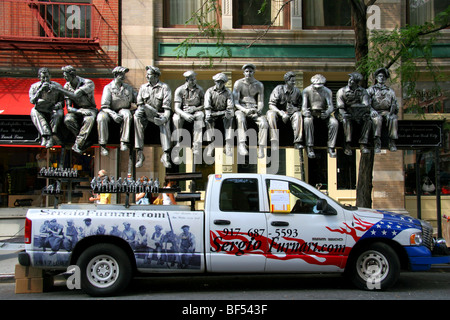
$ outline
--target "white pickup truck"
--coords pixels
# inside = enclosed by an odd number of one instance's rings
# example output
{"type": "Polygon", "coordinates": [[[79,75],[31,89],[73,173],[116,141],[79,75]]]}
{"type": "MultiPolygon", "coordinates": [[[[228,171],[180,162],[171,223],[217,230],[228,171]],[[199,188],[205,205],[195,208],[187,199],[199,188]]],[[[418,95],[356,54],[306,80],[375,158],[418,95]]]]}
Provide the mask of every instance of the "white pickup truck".
{"type": "Polygon", "coordinates": [[[30,209],[27,214],[25,232],[26,250],[19,255],[19,264],[43,268],[49,271],[65,270],[71,265],[77,265],[81,271],[81,288],[90,295],[98,296],[115,294],[126,288],[133,276],[140,273],[306,273],[345,272],[356,286],[363,289],[386,289],[395,284],[401,270],[428,270],[432,264],[450,263],[450,255],[433,256],[432,227],[427,223],[405,215],[341,205],[310,185],[291,177],[265,174],[217,174],[209,176],[203,211],[191,211],[189,206],[134,205],[128,208],[118,205],[62,206],[58,209],[30,209]]]}

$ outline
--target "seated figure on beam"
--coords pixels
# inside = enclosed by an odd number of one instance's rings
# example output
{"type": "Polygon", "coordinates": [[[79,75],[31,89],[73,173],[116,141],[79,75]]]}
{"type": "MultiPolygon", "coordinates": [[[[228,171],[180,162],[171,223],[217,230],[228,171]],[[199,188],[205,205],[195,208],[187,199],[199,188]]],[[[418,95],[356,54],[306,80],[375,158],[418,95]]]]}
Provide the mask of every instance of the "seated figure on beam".
{"type": "Polygon", "coordinates": [[[339,112],[338,117],[343,125],[345,140],[344,153],[347,155],[352,155],[351,145],[350,144],[352,140],[352,133],[355,123],[362,123],[361,134],[359,141],[360,147],[362,153],[368,153],[370,152],[367,146],[371,127],[371,123],[369,105],[369,97],[367,91],[359,85],[363,78],[363,77],[360,73],[354,72],[349,75],[348,85],[339,89],[336,95],[336,104],[339,112]]]}
{"type": "Polygon", "coordinates": [[[381,133],[383,121],[387,122],[389,142],[389,148],[391,152],[395,152],[397,149],[395,142],[398,138],[398,112],[399,110],[395,92],[385,84],[386,80],[390,77],[390,73],[388,69],[384,68],[381,68],[376,70],[374,74],[375,80],[375,84],[367,89],[371,102],[371,116],[373,124],[374,134],[374,145],[375,153],[381,153],[381,133]]]}
{"type": "Polygon", "coordinates": [[[245,64],[242,68],[244,72],[244,78],[237,80],[234,85],[233,92],[234,102],[236,109],[235,113],[237,125],[238,137],[238,152],[242,155],[247,155],[248,151],[246,146],[247,134],[247,121],[250,119],[255,122],[258,127],[258,158],[264,158],[267,144],[268,125],[266,117],[262,113],[264,105],[264,87],[262,83],[254,78],[255,71],[256,67],[252,64],[245,64]]]}
{"type": "Polygon", "coordinates": [[[335,148],[339,124],[337,120],[334,116],[334,108],[332,100],[332,91],[325,86],[326,78],[320,74],[316,74],[311,79],[311,85],[304,89],[303,92],[302,112],[304,119],[304,125],[307,149],[307,154],[309,158],[315,158],[315,154],[313,149],[314,143],[314,119],[322,120],[327,122],[328,132],[328,137],[327,144],[330,157],[336,157],[336,153],[335,148]]]}
{"type": "Polygon", "coordinates": [[[295,87],[296,80],[296,76],[294,72],[290,71],[285,74],[284,77],[285,85],[278,85],[271,93],[269,101],[269,110],[266,115],[270,129],[272,150],[276,150],[279,145],[279,135],[277,125],[277,118],[280,117],[284,123],[290,122],[294,135],[294,139],[293,143],[295,149],[302,149],[303,131],[303,122],[301,113],[302,101],[302,94],[299,88],[295,87]]]}
{"type": "Polygon", "coordinates": [[[109,136],[109,124],[112,120],[120,125],[120,130],[121,134],[120,139],[120,150],[123,151],[129,150],[130,138],[130,134],[132,127],[133,119],[133,115],[131,111],[131,104],[136,102],[136,95],[135,91],[131,85],[124,83],[125,75],[130,69],[119,66],[112,70],[112,72],[115,79],[104,87],[101,103],[101,109],[97,116],[98,139],[102,156],[107,156],[109,152],[106,146],[109,136]]]}
{"type": "Polygon", "coordinates": [[[88,140],[90,134],[95,124],[98,111],[96,107],[94,96],[95,85],[92,80],[83,78],[78,76],[74,67],[69,65],[62,68],[64,77],[67,82],[62,90],[65,96],[67,109],[68,113],[65,115],[64,124],[75,137],[75,142],[72,148],[76,153],[81,153],[89,147],[90,143],[88,140]]]}
{"type": "Polygon", "coordinates": [[[53,135],[59,140],[62,138],[58,136],[60,133],[60,126],[64,117],[64,96],[61,91],[56,89],[62,87],[59,83],[52,81],[48,68],[44,67],[38,70],[38,76],[40,81],[31,85],[29,92],[30,101],[34,106],[31,110],[30,116],[39,134],[41,141],[41,145],[47,148],[52,147],[55,143],[53,135]]]}
{"type": "Polygon", "coordinates": [[[146,76],[148,83],[142,85],[137,96],[137,104],[138,108],[134,115],[135,133],[135,147],[137,151],[137,156],[136,167],[142,167],[145,159],[143,151],[144,143],[144,132],[149,121],[159,127],[161,144],[163,152],[161,161],[166,168],[171,168],[169,152],[171,147],[170,126],[170,120],[172,112],[171,105],[171,90],[169,86],[159,80],[161,72],[159,68],[152,66],[146,66],[146,76]]]}

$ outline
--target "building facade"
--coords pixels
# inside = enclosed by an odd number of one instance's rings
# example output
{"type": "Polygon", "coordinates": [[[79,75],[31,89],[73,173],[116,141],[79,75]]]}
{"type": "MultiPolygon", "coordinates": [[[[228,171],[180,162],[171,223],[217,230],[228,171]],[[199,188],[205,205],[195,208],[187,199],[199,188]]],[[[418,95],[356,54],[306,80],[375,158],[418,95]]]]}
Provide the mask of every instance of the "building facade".
{"type": "MultiPolygon", "coordinates": [[[[2,56],[0,62],[0,76],[16,79],[25,77],[34,78],[38,67],[46,66],[54,69],[54,78],[60,77],[59,67],[70,63],[80,68],[80,75],[97,79],[111,79],[111,70],[116,64],[130,68],[125,80],[137,90],[146,82],[146,66],[157,66],[161,71],[161,78],[173,91],[186,82],[182,74],[189,69],[197,72],[197,82],[205,90],[214,85],[212,77],[219,72],[226,74],[229,80],[226,86],[231,89],[236,81],[243,77],[242,65],[249,63],[256,65],[255,78],[264,84],[265,113],[268,109],[268,99],[273,89],[284,82],[283,77],[286,72],[293,71],[297,74],[297,86],[302,90],[309,86],[312,75],[321,74],[327,78],[326,86],[332,90],[334,98],[338,89],[347,85],[348,74],[355,71],[354,32],[352,27],[350,6],[346,0],[330,1],[297,0],[291,1],[269,1],[263,14],[256,14],[263,1],[218,0],[221,9],[214,20],[206,14],[206,21],[216,20],[220,25],[228,51],[226,55],[215,47],[215,39],[198,36],[198,28],[194,22],[189,22],[193,12],[208,11],[201,0],[180,1],[166,0],[140,1],[136,0],[85,1],[91,8],[92,19],[89,40],[79,43],[66,39],[64,46],[58,47],[40,35],[50,32],[32,12],[29,19],[40,25],[35,32],[41,38],[18,49],[10,49],[9,60],[2,56]],[[182,58],[176,48],[186,39],[194,35],[195,43],[182,58]],[[108,27],[94,35],[94,26],[105,22],[108,27]],[[95,24],[93,12],[97,12],[104,18],[95,24]],[[270,29],[266,28],[268,21],[275,21],[270,29]],[[24,51],[30,55],[20,59],[24,51]],[[89,49],[94,43],[97,49],[89,49]]],[[[343,154],[340,132],[336,158],[329,158],[325,144],[319,144],[316,149],[316,159],[310,159],[289,145],[281,145],[276,169],[271,162],[270,153],[252,163],[239,163],[237,157],[227,157],[218,149],[212,164],[194,162],[190,151],[186,152],[184,162],[167,170],[159,160],[162,152],[158,144],[147,144],[144,149],[145,165],[140,168],[132,168],[132,174],[137,178],[144,176],[163,180],[167,172],[182,172],[201,171],[206,179],[207,174],[227,172],[271,172],[298,177],[318,187],[342,203],[354,203],[356,199],[356,186],[360,156],[359,148],[350,156],[343,154]]],[[[383,151],[376,155],[373,178],[373,207],[416,214],[415,189],[408,181],[406,172],[420,166],[423,178],[432,172],[434,153],[420,152],[420,158],[415,150],[383,151]]],[[[368,12],[368,27],[378,29],[391,29],[409,24],[421,24],[432,19],[449,5],[446,1],[378,0],[368,12]]],[[[101,156],[96,146],[90,149],[91,176],[100,169],[105,169],[116,177],[128,175],[130,155],[112,143],[108,157],[101,156]]],[[[439,97],[424,95],[423,105],[430,117],[449,118],[449,82],[442,81],[444,95],[439,97]]],[[[450,73],[449,30],[443,30],[435,48],[435,61],[445,78],[450,73]]],[[[449,187],[448,141],[440,153],[441,187],[449,187]]],[[[398,84],[388,84],[395,90],[400,109],[400,119],[415,119],[413,115],[405,115],[406,100],[398,84]]],[[[423,78],[420,85],[424,93],[432,90],[423,65],[423,78]]],[[[426,204],[424,210],[426,219],[435,220],[435,206],[426,204]]],[[[17,38],[2,42],[4,46],[23,42],[17,38]]],[[[443,208],[449,208],[448,199],[443,195],[443,208]]],[[[197,190],[204,190],[203,181],[198,181],[197,190]]],[[[431,194],[422,197],[425,203],[435,195],[431,194]]],[[[32,105],[23,103],[23,108],[29,110],[32,105]]],[[[10,196],[9,192],[4,186],[2,193],[10,196]]],[[[318,132],[316,136],[326,136],[326,132],[318,132]]],[[[59,1],[73,5],[74,1],[59,1]]],[[[5,19],[12,24],[18,24],[11,19],[5,19]]],[[[34,7],[28,0],[28,8],[34,7]]],[[[7,144],[1,148],[12,148],[7,144]]],[[[119,203],[124,199],[114,199],[119,203]]],[[[105,80],[98,87],[106,84],[105,80]]]]}

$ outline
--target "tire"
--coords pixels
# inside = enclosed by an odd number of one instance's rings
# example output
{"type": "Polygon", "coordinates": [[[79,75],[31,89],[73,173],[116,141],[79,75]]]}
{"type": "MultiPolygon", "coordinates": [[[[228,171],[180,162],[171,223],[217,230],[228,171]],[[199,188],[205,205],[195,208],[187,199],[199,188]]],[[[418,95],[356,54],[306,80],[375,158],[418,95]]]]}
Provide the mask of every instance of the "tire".
{"type": "Polygon", "coordinates": [[[349,275],[352,282],[358,288],[365,290],[385,290],[392,287],[398,279],[400,274],[400,261],[395,251],[389,245],[382,243],[374,243],[359,252],[350,263],[350,270],[349,275]]]}
{"type": "Polygon", "coordinates": [[[97,244],[86,249],[80,256],[77,262],[81,272],[81,289],[91,296],[109,296],[114,295],[124,290],[130,282],[132,277],[132,268],[131,263],[127,255],[120,247],[110,244],[97,244]]]}

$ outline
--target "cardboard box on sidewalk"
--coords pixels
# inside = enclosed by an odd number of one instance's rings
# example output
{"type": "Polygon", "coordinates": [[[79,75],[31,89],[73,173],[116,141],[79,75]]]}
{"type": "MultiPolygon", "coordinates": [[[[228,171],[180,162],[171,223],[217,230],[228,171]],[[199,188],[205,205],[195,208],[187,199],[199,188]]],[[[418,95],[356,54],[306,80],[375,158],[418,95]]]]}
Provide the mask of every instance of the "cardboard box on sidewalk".
{"type": "Polygon", "coordinates": [[[53,277],[45,276],[43,269],[38,268],[21,266],[18,263],[15,267],[15,294],[26,293],[39,293],[43,292],[47,290],[53,286],[53,277]]]}
{"type": "Polygon", "coordinates": [[[19,264],[16,264],[15,269],[15,277],[16,279],[29,278],[42,278],[44,274],[44,270],[39,268],[36,268],[28,266],[23,266],[19,264]]]}

